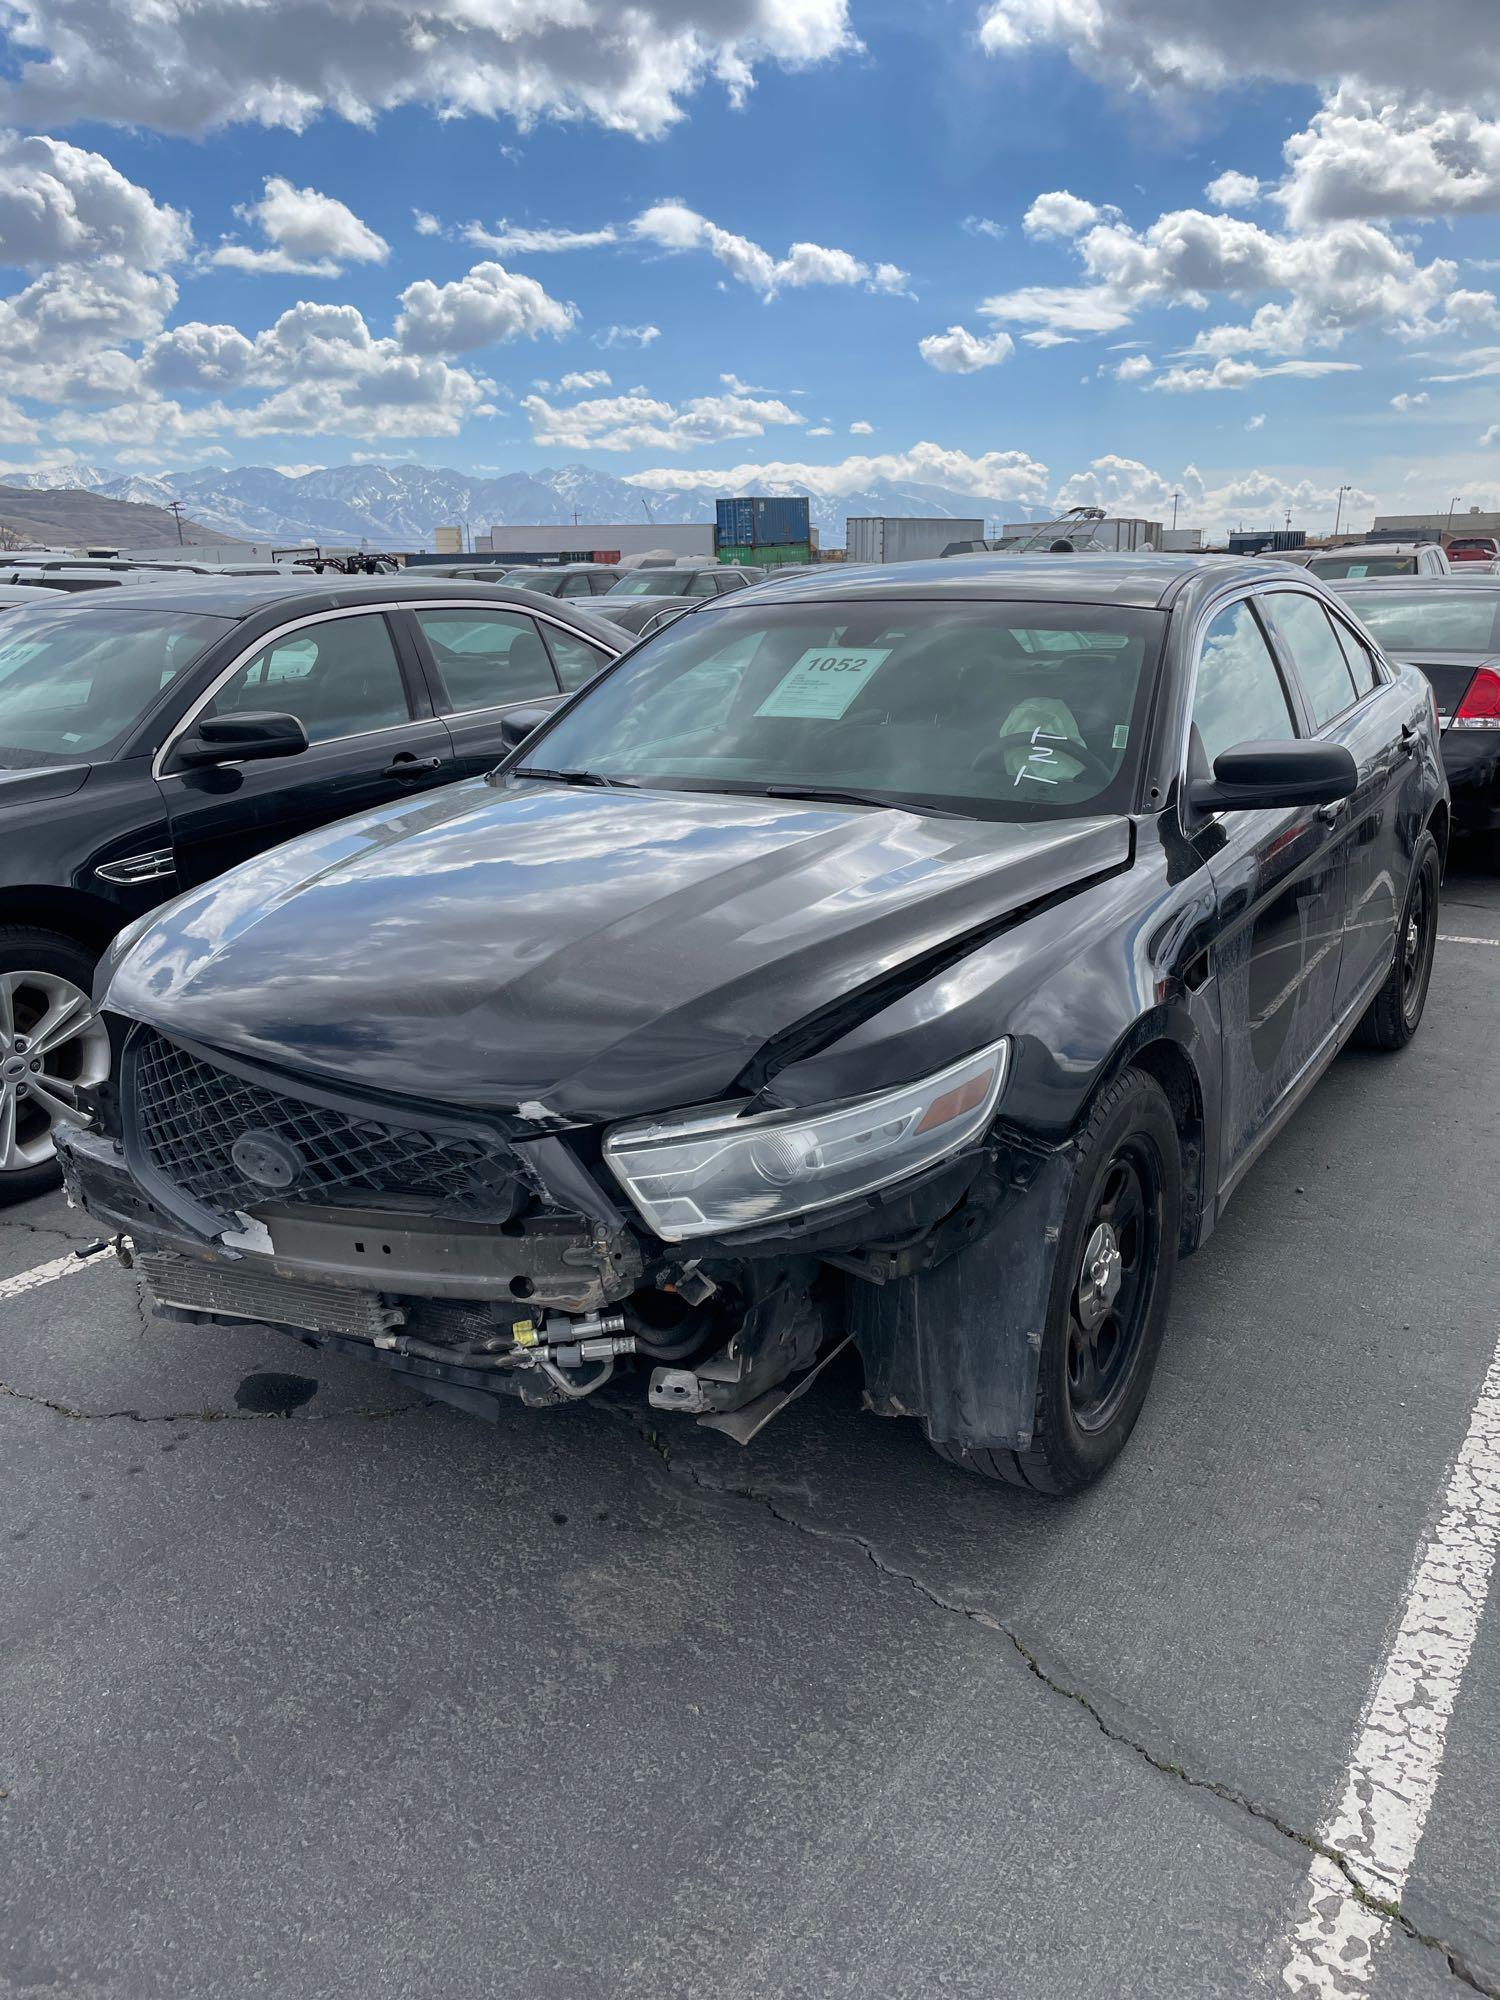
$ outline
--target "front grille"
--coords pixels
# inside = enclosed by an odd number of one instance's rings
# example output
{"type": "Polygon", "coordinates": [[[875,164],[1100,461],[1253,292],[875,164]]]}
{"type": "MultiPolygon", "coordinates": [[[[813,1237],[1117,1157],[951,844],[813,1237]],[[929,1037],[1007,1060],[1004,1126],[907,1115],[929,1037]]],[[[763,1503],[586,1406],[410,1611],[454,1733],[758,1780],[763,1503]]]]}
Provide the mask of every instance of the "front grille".
{"type": "Polygon", "coordinates": [[[130,1041],[126,1085],[133,1113],[130,1141],[154,1170],[195,1202],[227,1217],[275,1198],[326,1205],[364,1196],[410,1198],[452,1209],[504,1219],[513,1212],[518,1194],[515,1161],[501,1141],[437,1132],[337,1110],[280,1092],[211,1064],[151,1030],[142,1030],[130,1041]],[[272,1139],[293,1178],[282,1188],[248,1177],[232,1156],[237,1139],[272,1139]]]}

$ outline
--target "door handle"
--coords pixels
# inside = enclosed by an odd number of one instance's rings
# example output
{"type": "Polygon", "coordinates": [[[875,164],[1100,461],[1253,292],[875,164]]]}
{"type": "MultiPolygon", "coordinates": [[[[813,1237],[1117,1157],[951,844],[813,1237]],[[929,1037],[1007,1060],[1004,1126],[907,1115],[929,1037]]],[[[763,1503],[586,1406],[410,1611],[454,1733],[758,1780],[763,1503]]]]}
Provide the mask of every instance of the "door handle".
{"type": "Polygon", "coordinates": [[[419,758],[409,753],[401,753],[380,773],[383,777],[397,780],[415,777],[441,769],[444,760],[438,756],[419,758]]]}

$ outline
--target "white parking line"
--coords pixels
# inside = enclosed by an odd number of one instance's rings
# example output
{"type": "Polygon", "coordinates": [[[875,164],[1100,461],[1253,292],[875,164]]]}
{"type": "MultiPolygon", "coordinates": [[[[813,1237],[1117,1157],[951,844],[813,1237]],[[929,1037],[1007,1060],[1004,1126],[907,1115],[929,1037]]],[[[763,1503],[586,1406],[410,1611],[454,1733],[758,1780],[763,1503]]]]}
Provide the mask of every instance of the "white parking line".
{"type": "MultiPolygon", "coordinates": [[[[1321,1842],[1340,1853],[1363,1891],[1385,1903],[1399,1905],[1440,1775],[1446,1735],[1486,1599],[1500,1537],[1500,1350],[1498,1345],[1444,1494],[1441,1515],[1415,1566],[1404,1600],[1401,1620],[1367,1704],[1338,1805],[1321,1830],[1321,1842]]],[[[1389,1920],[1355,1898],[1344,1872],[1320,1855],[1311,1867],[1281,1981],[1292,1992],[1326,2000],[1359,1992],[1371,1978],[1376,1953],[1389,1931],[1389,1920]]]]}
{"type": "Polygon", "coordinates": [[[73,1273],[96,1268],[100,1260],[96,1257],[83,1258],[72,1252],[0,1281],[0,1304],[73,1273]]]}
{"type": "Polygon", "coordinates": [[[1500,939],[1464,935],[1439,933],[1437,941],[1465,945],[1482,945],[1500,948],[1500,939]]]}

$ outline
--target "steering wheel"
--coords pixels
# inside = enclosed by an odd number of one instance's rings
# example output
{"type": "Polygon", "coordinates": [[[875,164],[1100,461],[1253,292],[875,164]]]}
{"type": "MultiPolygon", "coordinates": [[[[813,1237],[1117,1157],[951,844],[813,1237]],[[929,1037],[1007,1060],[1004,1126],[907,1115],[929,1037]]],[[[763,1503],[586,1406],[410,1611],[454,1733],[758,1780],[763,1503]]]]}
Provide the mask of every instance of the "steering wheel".
{"type": "Polygon", "coordinates": [[[1070,758],[1103,784],[1111,783],[1115,771],[1100,757],[1075,738],[1059,739],[1038,746],[1031,732],[1017,732],[1003,737],[983,750],[973,761],[971,768],[976,771],[988,769],[1001,762],[1008,751],[1024,747],[1028,752],[1041,747],[1056,749],[1057,754],[1070,758]]]}

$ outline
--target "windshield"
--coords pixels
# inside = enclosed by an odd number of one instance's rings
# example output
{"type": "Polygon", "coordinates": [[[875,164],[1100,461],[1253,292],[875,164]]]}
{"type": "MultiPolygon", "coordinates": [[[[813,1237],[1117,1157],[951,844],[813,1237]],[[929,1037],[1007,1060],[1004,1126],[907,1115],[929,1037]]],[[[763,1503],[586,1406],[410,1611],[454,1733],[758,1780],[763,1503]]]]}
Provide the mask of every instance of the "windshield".
{"type": "Polygon", "coordinates": [[[525,763],[653,787],[738,791],[850,789],[884,802],[1006,820],[1128,810],[1166,620],[1158,612],[1081,604],[896,602],[726,607],[681,620],[639,648],[528,747],[525,763]]]}
{"type": "Polygon", "coordinates": [[[558,594],[565,573],[557,569],[523,569],[507,572],[502,580],[509,586],[524,588],[552,595],[558,594]]]}
{"type": "Polygon", "coordinates": [[[1416,574],[1417,558],[1413,555],[1382,556],[1362,555],[1349,557],[1335,556],[1316,557],[1306,565],[1312,573],[1327,579],[1355,579],[1367,577],[1416,574]]]}
{"type": "Polygon", "coordinates": [[[1467,651],[1488,653],[1499,649],[1500,590],[1475,589],[1464,585],[1443,585],[1423,590],[1350,593],[1348,600],[1355,612],[1388,652],[1415,655],[1425,651],[1467,651]]]}
{"type": "Polygon", "coordinates": [[[685,594],[694,578],[695,572],[654,570],[638,572],[621,578],[613,584],[607,595],[634,596],[668,596],[685,594]]]}
{"type": "Polygon", "coordinates": [[[13,769],[80,760],[108,752],[122,739],[170,683],[228,629],[230,621],[206,615],[131,608],[121,600],[125,593],[111,593],[107,602],[65,600],[17,610],[0,621],[0,766],[13,769]]]}

